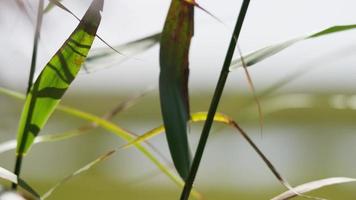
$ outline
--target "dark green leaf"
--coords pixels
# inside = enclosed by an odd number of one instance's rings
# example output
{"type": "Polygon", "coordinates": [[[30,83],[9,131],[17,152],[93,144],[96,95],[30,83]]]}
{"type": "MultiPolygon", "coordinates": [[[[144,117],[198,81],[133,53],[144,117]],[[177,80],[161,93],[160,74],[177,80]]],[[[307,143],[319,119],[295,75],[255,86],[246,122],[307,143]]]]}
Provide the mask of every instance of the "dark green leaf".
{"type": "Polygon", "coordinates": [[[185,179],[188,175],[190,167],[191,159],[187,135],[187,123],[189,119],[189,100],[188,91],[189,61],[188,57],[189,55],[190,42],[193,35],[194,21],[194,5],[180,0],[172,0],[161,37],[160,58],[160,72],[159,85],[161,108],[168,144],[175,167],[182,178],[185,179]]]}

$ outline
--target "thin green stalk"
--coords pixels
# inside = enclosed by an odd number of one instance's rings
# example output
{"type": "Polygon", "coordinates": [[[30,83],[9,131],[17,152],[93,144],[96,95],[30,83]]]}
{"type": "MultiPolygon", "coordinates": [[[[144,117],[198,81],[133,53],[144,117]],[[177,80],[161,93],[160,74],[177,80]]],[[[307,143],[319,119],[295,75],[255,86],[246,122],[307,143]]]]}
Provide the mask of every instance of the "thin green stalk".
{"type": "MultiPolygon", "coordinates": [[[[40,32],[43,18],[44,0],[39,0],[38,8],[37,13],[37,20],[35,30],[33,47],[31,64],[29,78],[28,80],[28,84],[26,94],[30,94],[29,93],[31,89],[34,77],[34,75],[36,67],[37,56],[39,39],[40,37],[40,32]]],[[[21,169],[23,156],[21,155],[17,155],[15,165],[14,172],[19,178],[21,169]]],[[[12,186],[13,189],[17,189],[17,184],[13,183],[12,186]]]]}
{"type": "Polygon", "coordinates": [[[40,0],[39,3],[37,14],[37,19],[35,31],[33,47],[31,65],[30,72],[28,81],[28,85],[26,94],[28,94],[29,93],[32,86],[35,71],[36,67],[37,56],[39,39],[40,37],[40,32],[42,24],[43,16],[44,0],[40,0]]]}
{"type": "Polygon", "coordinates": [[[224,62],[220,75],[214,94],[209,110],[206,122],[205,122],[197,149],[195,155],[190,171],[190,172],[181,195],[181,200],[187,200],[189,197],[200,163],[208,138],[213,121],[219,103],[222,95],[229,72],[229,67],[231,63],[240,33],[247,11],[249,6],[250,0],[244,0],[242,4],[238,18],[236,24],[224,62]]]}

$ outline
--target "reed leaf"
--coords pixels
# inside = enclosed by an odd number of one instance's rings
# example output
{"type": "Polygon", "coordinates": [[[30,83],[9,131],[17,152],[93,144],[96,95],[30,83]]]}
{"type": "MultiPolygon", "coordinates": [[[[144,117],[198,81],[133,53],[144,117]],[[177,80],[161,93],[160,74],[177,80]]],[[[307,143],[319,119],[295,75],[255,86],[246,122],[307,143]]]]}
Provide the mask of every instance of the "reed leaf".
{"type": "MultiPolygon", "coordinates": [[[[106,130],[129,142],[135,139],[137,137],[132,133],[111,122],[89,113],[67,106],[59,105],[55,108],[60,111],[79,118],[88,121],[92,122],[96,124],[106,130]]],[[[163,164],[146,148],[140,144],[136,144],[135,147],[142,153],[160,170],[166,175],[175,183],[183,188],[184,181],[177,176],[173,173],[163,164]]],[[[14,98],[21,99],[25,99],[25,96],[23,94],[10,90],[0,87],[0,93],[14,98]]],[[[200,193],[194,190],[193,194],[197,199],[201,199],[200,193]]],[[[64,138],[69,135],[62,135],[64,138]]]]}
{"type": "MultiPolygon", "coordinates": [[[[241,135],[249,144],[255,151],[265,163],[270,170],[280,183],[288,189],[294,194],[299,195],[297,192],[293,191],[293,189],[285,178],[278,172],[276,168],[272,163],[263,153],[252,140],[247,134],[233,119],[228,116],[221,113],[215,113],[213,120],[216,122],[222,123],[228,125],[239,132],[241,135]]],[[[137,145],[139,143],[147,140],[155,136],[160,134],[165,131],[165,130],[164,126],[160,126],[151,130],[140,136],[131,142],[121,147],[122,148],[127,148],[133,145],[137,145]]],[[[206,122],[206,121],[208,117],[208,113],[206,112],[196,112],[198,113],[193,113],[191,116],[191,122],[206,122]]]]}
{"type": "MultiPolygon", "coordinates": [[[[302,194],[315,190],[319,189],[323,187],[328,186],[339,184],[354,182],[356,181],[356,179],[343,177],[335,177],[331,178],[323,179],[319,180],[310,182],[294,187],[292,191],[291,190],[285,192],[271,199],[272,200],[285,200],[290,199],[297,196],[297,194],[293,192],[294,191],[298,193],[298,194],[302,194]]],[[[327,200],[323,198],[310,197],[303,194],[304,197],[321,200],[327,200]]]]}
{"type": "MultiPolygon", "coordinates": [[[[72,108],[65,106],[61,105],[63,106],[58,107],[60,110],[72,115],[86,120],[91,121],[96,123],[106,130],[115,134],[121,138],[127,141],[131,141],[131,140],[135,139],[136,136],[120,127],[106,120],[91,114],[72,108]]],[[[149,150],[140,144],[135,144],[135,147],[140,151],[153,163],[165,174],[174,182],[178,185],[182,187],[183,187],[184,183],[180,178],[176,176],[155,157],[149,150]]],[[[199,193],[196,193],[197,197],[199,197],[199,193]]]]}
{"type": "MultiPolygon", "coordinates": [[[[356,28],[356,24],[351,24],[349,25],[339,25],[330,27],[314,33],[290,39],[279,43],[262,48],[252,52],[244,56],[243,57],[244,64],[245,64],[247,68],[259,62],[263,61],[263,60],[272,56],[293,45],[298,42],[310,39],[318,38],[324,36],[326,36],[330,34],[341,32],[349,30],[354,29],[356,28]]],[[[243,67],[243,63],[241,59],[237,59],[232,62],[230,67],[230,71],[232,71],[238,68],[243,67]]]]}
{"type": "MultiPolygon", "coordinates": [[[[17,139],[16,161],[14,171],[19,176],[21,169],[22,158],[31,146],[35,138],[46,123],[71,83],[75,78],[88,53],[95,38],[96,32],[101,20],[101,12],[103,8],[104,0],[93,0],[92,3],[77,27],[71,35],[44,68],[28,93],[19,123],[17,139]]],[[[15,184],[12,188],[16,188],[15,184]]]]}
{"type": "Polygon", "coordinates": [[[159,86],[161,109],[164,125],[166,129],[166,136],[171,155],[176,169],[183,179],[187,178],[191,163],[191,156],[188,142],[187,131],[187,123],[190,117],[188,87],[189,65],[189,51],[191,39],[193,35],[194,21],[194,5],[180,0],[172,0],[161,36],[160,47],[160,67],[159,86]]]}
{"type": "MultiPolygon", "coordinates": [[[[56,5],[51,1],[49,1],[49,2],[45,8],[43,12],[46,13],[47,13],[53,9],[56,5]]],[[[62,0],[58,0],[56,1],[60,1],[62,0]]]]}
{"type": "MultiPolygon", "coordinates": [[[[93,122],[97,124],[110,132],[114,133],[125,140],[129,142],[129,143],[119,148],[120,149],[124,149],[129,147],[134,146],[139,150],[155,164],[160,170],[174,181],[178,186],[183,186],[184,182],[169,171],[169,169],[159,162],[147,149],[140,145],[140,143],[160,134],[165,131],[164,126],[159,126],[153,129],[138,137],[136,137],[131,133],[112,123],[106,120],[96,116],[67,106],[59,105],[57,109],[66,113],[77,117],[86,120],[93,122]]],[[[258,154],[276,177],[286,188],[291,189],[291,187],[287,181],[283,178],[273,165],[262,152],[253,141],[249,137],[243,129],[239,127],[237,123],[231,118],[225,115],[217,112],[214,116],[214,121],[226,124],[236,129],[258,154]]],[[[199,112],[191,114],[191,121],[196,122],[205,121],[207,118],[207,112],[199,112]]],[[[14,91],[8,90],[0,87],[0,93],[16,98],[20,99],[24,99],[23,95],[14,91]]],[[[194,190],[193,190],[192,194],[199,199],[201,194],[194,190]]],[[[98,160],[102,161],[107,158],[98,160]]],[[[90,167],[94,166],[89,163],[90,167]]],[[[114,152],[118,151],[115,148],[114,152]]],[[[96,163],[98,161],[92,161],[96,163]]]]}
{"type": "Polygon", "coordinates": [[[44,68],[32,87],[30,92],[26,99],[24,108],[21,116],[18,134],[18,140],[17,155],[24,155],[30,147],[34,139],[46,123],[48,119],[60,101],[63,95],[75,78],[89,51],[94,40],[96,31],[100,23],[101,17],[100,11],[102,10],[103,4],[103,0],[94,0],[84,17],[76,29],[69,38],[44,68]]]}
{"type": "MultiPolygon", "coordinates": [[[[93,129],[97,128],[98,124],[94,123],[90,123],[82,126],[78,128],[63,132],[54,134],[50,134],[38,136],[34,139],[33,145],[35,144],[49,142],[55,142],[64,140],[83,135],[93,129]]],[[[108,112],[103,115],[102,118],[108,120],[110,120],[119,113],[129,108],[135,104],[137,103],[137,101],[147,94],[149,92],[148,90],[141,93],[139,94],[131,97],[124,101],[120,103],[108,112]]],[[[17,141],[15,140],[10,140],[0,144],[0,154],[14,149],[16,148],[17,141]]],[[[3,89],[3,88],[0,87],[0,93],[2,93],[3,89]]],[[[19,96],[21,98],[25,96],[19,96]]]]}
{"type": "Polygon", "coordinates": [[[28,184],[22,179],[18,177],[18,176],[4,168],[0,167],[0,177],[1,179],[9,181],[14,184],[18,185],[26,191],[30,193],[32,195],[37,198],[40,198],[40,195],[28,184]]]}
{"type": "Polygon", "coordinates": [[[131,57],[143,52],[151,48],[159,43],[161,34],[160,33],[156,33],[146,37],[135,40],[121,45],[115,46],[112,47],[124,54],[125,55],[119,55],[113,51],[110,47],[93,49],[89,54],[85,64],[87,72],[92,72],[100,69],[107,68],[116,64],[119,64],[125,61],[131,57]]]}

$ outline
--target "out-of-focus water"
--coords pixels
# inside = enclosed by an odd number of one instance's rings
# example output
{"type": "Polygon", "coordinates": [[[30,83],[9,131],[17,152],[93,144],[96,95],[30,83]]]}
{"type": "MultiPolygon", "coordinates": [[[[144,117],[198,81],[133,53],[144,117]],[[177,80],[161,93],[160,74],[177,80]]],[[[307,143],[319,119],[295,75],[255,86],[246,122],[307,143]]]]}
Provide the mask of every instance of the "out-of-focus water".
{"type": "MultiPolygon", "coordinates": [[[[323,178],[339,176],[348,177],[356,177],[355,169],[356,161],[352,155],[356,151],[353,119],[356,114],[351,108],[330,108],[327,100],[331,95],[322,95],[314,99],[313,107],[285,108],[271,112],[273,106],[268,99],[276,102],[280,99],[287,100],[286,95],[272,96],[262,102],[266,111],[264,131],[261,137],[258,125],[258,120],[252,104],[251,110],[237,111],[242,103],[233,104],[234,99],[241,99],[241,103],[248,99],[246,97],[227,94],[220,111],[233,116],[247,132],[272,162],[282,175],[294,185],[323,178]]],[[[223,125],[215,125],[212,132],[197,178],[196,187],[209,199],[267,199],[284,190],[263,162],[252,149],[235,130],[223,125]]],[[[104,199],[116,199],[118,194],[127,199],[175,199],[179,194],[180,189],[165,176],[146,158],[138,151],[131,148],[117,154],[88,172],[79,176],[63,186],[51,199],[64,199],[71,195],[76,198],[95,199],[102,195],[104,199]]],[[[124,143],[120,138],[106,131],[99,129],[82,136],[66,141],[35,145],[25,160],[23,176],[43,192],[62,178],[107,151],[124,143]]],[[[130,109],[120,114],[114,121],[134,133],[141,134],[160,124],[158,103],[155,99],[155,94],[152,94],[130,109]]],[[[0,141],[5,141],[15,137],[17,122],[21,109],[21,102],[1,95],[0,100],[2,116],[0,127],[1,134],[0,141]]],[[[78,107],[100,115],[123,98],[114,95],[88,98],[91,95],[72,95],[65,97],[64,103],[78,107]]],[[[77,119],[64,113],[56,112],[44,130],[41,134],[52,134],[78,127],[86,122],[77,119]]],[[[354,199],[356,194],[353,190],[355,183],[346,185],[330,187],[314,194],[333,199],[354,199]]],[[[149,141],[152,145],[156,146],[165,157],[169,159],[169,154],[164,135],[160,135],[149,141]]],[[[14,158],[14,151],[0,155],[0,165],[12,170],[14,158]]],[[[201,129],[201,124],[196,124],[191,126],[190,140],[193,147],[196,146],[201,129]]],[[[205,99],[209,96],[201,97],[192,96],[192,105],[197,105],[193,111],[203,110],[205,105],[198,105],[201,98],[205,99]]],[[[298,97],[293,103],[297,105],[298,97]]]]}

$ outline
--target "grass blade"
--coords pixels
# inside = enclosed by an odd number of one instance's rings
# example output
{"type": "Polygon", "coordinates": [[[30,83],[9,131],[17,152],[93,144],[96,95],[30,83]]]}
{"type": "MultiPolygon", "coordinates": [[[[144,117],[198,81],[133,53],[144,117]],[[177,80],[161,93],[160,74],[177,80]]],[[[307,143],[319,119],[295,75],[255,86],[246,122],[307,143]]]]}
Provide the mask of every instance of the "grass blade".
{"type": "Polygon", "coordinates": [[[199,168],[201,159],[203,155],[213,121],[216,112],[229,74],[229,66],[230,66],[241,30],[247,11],[249,6],[250,0],[244,0],[241,7],[232,36],[230,42],[219,77],[209,109],[208,116],[203,128],[202,132],[194,158],[191,168],[190,168],[188,176],[180,198],[181,200],[185,200],[189,199],[189,197],[197,172],[199,168]]]}
{"type": "MultiPolygon", "coordinates": [[[[55,142],[73,138],[74,137],[80,136],[88,132],[89,131],[98,127],[98,124],[94,123],[89,123],[91,124],[87,124],[75,129],[60,133],[52,134],[37,136],[34,141],[33,146],[35,144],[49,142],[55,142]]],[[[111,110],[102,116],[103,119],[110,120],[119,113],[129,108],[134,105],[137,101],[149,92],[148,89],[147,91],[132,97],[128,99],[116,106],[111,110]]],[[[0,144],[0,154],[11,150],[15,149],[17,144],[16,140],[10,140],[0,144]]]]}
{"type": "Polygon", "coordinates": [[[161,37],[160,48],[160,69],[159,86],[161,109],[164,125],[166,129],[166,136],[171,155],[176,169],[183,179],[187,178],[190,168],[191,158],[187,135],[187,123],[190,117],[188,87],[189,65],[189,52],[190,44],[194,29],[194,5],[180,0],[172,0],[168,13],[161,37]]]}
{"type": "MultiPolygon", "coordinates": [[[[136,138],[134,135],[127,131],[110,122],[93,115],[76,109],[61,105],[58,105],[57,109],[71,115],[96,123],[103,128],[110,132],[114,133],[125,140],[129,142],[129,143],[119,148],[128,148],[134,145],[134,146],[144,154],[164,173],[169,177],[178,185],[183,186],[184,182],[173,174],[163,165],[146,149],[139,144],[165,131],[163,125],[153,129],[140,136],[136,138]]],[[[280,174],[273,165],[262,152],[254,143],[244,131],[232,119],[225,115],[220,113],[216,113],[214,117],[214,121],[226,124],[238,130],[243,137],[254,149],[263,160],[280,182],[284,185],[289,189],[291,188],[288,183],[280,174]]],[[[191,121],[194,122],[206,121],[208,116],[206,112],[200,112],[191,114],[191,121]]],[[[10,90],[5,89],[0,87],[0,93],[2,93],[15,98],[24,99],[24,95],[10,90]]],[[[200,197],[199,193],[193,190],[192,194],[199,199],[200,197]]]]}
{"type": "MultiPolygon", "coordinates": [[[[60,110],[67,113],[80,118],[96,123],[103,128],[108,131],[113,133],[123,139],[127,141],[130,141],[136,138],[136,136],[130,132],[120,127],[113,123],[99,117],[83,111],[77,110],[77,109],[61,105],[62,106],[58,106],[58,110],[60,110]]],[[[183,187],[184,183],[180,178],[176,176],[155,157],[148,149],[143,146],[139,144],[135,144],[135,147],[140,151],[154,164],[165,174],[174,182],[178,185],[183,187]]],[[[198,198],[201,195],[197,195],[198,198]]]]}
{"type": "MultiPolygon", "coordinates": [[[[293,190],[289,183],[287,182],[277,170],[272,163],[263,153],[252,140],[247,134],[233,119],[228,116],[221,113],[216,113],[214,117],[214,122],[217,122],[222,123],[228,125],[238,131],[242,136],[250,145],[261,158],[265,163],[281,184],[283,185],[290,190],[293,190]]],[[[123,148],[127,148],[147,140],[151,138],[160,134],[165,131],[164,126],[160,126],[151,130],[140,136],[131,142],[121,147],[123,148]]],[[[193,113],[191,116],[191,122],[202,122],[206,121],[208,117],[208,113],[204,112],[196,112],[198,113],[193,113]]],[[[299,193],[293,192],[293,194],[297,194],[299,193]]]]}
{"type": "MultiPolygon", "coordinates": [[[[164,126],[163,125],[152,129],[144,134],[138,137],[134,140],[127,144],[122,147],[123,148],[127,148],[135,144],[140,143],[147,140],[151,139],[151,138],[160,134],[164,132],[165,130],[164,126]]],[[[207,113],[205,112],[198,112],[196,113],[192,113],[191,116],[190,122],[200,122],[205,121],[207,117],[207,113]]],[[[231,118],[221,113],[216,113],[216,114],[214,117],[214,121],[217,122],[223,123],[229,125],[231,125],[231,118]]]]}
{"type": "MultiPolygon", "coordinates": [[[[76,19],[79,21],[81,21],[80,18],[71,11],[61,3],[60,4],[60,0],[48,0],[54,5],[55,5],[65,11],[71,15],[76,19]]],[[[114,48],[108,43],[100,36],[96,34],[94,35],[107,46],[115,52],[121,55],[123,55],[123,54],[114,48]]]]}
{"type": "Polygon", "coordinates": [[[29,93],[32,86],[33,81],[36,67],[37,55],[38,50],[38,46],[40,35],[41,25],[42,27],[43,14],[44,0],[40,0],[39,3],[37,13],[37,20],[35,30],[33,46],[32,54],[32,58],[31,62],[30,71],[28,82],[28,87],[26,93],[27,94],[29,93]]]}
{"type": "Polygon", "coordinates": [[[101,20],[101,15],[100,13],[103,7],[103,0],[94,0],[78,26],[69,38],[52,58],[42,71],[31,89],[31,90],[26,99],[22,114],[20,120],[17,139],[17,158],[15,168],[15,174],[19,175],[21,167],[22,158],[30,147],[34,140],[49,118],[60,101],[61,98],[75,77],[84,61],[95,38],[96,32],[101,20]]]}
{"type": "Polygon", "coordinates": [[[125,61],[131,57],[147,50],[159,43],[161,34],[160,33],[156,33],[146,37],[113,47],[124,54],[126,56],[118,55],[109,48],[104,48],[94,49],[90,52],[85,64],[87,71],[92,72],[98,70],[98,65],[100,69],[107,68],[115,64],[119,64],[125,61]]]}
{"type": "Polygon", "coordinates": [[[30,193],[32,195],[37,198],[41,197],[40,196],[34,189],[23,180],[19,178],[13,173],[4,168],[0,167],[0,178],[11,182],[12,183],[18,185],[26,191],[30,193]]]}
{"type": "MultiPolygon", "coordinates": [[[[298,42],[309,39],[312,39],[324,36],[335,33],[351,30],[356,28],[356,24],[352,24],[348,25],[339,25],[330,27],[322,30],[315,33],[291,39],[272,45],[268,46],[252,52],[243,57],[245,63],[247,67],[249,67],[265,59],[270,57],[291,46],[298,42]]],[[[232,62],[230,67],[230,71],[232,71],[238,68],[243,67],[243,64],[241,59],[237,59],[232,62]]]]}
{"type": "MultiPolygon", "coordinates": [[[[316,190],[323,187],[328,186],[339,184],[354,182],[356,181],[356,179],[351,178],[339,177],[333,177],[335,178],[331,178],[323,179],[306,183],[293,188],[293,190],[299,193],[299,194],[303,194],[311,191],[316,190]]],[[[271,199],[272,200],[285,200],[290,199],[298,195],[296,195],[296,194],[291,191],[287,191],[271,199]]],[[[316,198],[320,200],[324,200],[326,199],[320,198],[316,198]]],[[[311,197],[314,199],[315,199],[315,197],[311,197]]],[[[307,197],[308,199],[308,196],[304,196],[307,197]]]]}
{"type": "Polygon", "coordinates": [[[69,175],[57,183],[46,192],[46,193],[41,196],[41,199],[44,200],[46,199],[53,194],[54,191],[62,185],[67,182],[71,179],[80,174],[91,169],[93,167],[99,163],[109,158],[112,154],[116,152],[115,150],[112,150],[102,155],[93,161],[87,164],[73,173],[69,175]]]}
{"type": "Polygon", "coordinates": [[[240,55],[241,60],[243,67],[247,80],[248,84],[254,100],[257,106],[257,110],[259,115],[259,122],[261,134],[261,138],[263,134],[264,118],[262,108],[259,98],[258,98],[254,84],[252,80],[252,78],[246,65],[244,59],[242,55],[242,52],[239,46],[237,46],[238,51],[240,55]]]}
{"type": "MultiPolygon", "coordinates": [[[[104,129],[112,133],[129,142],[135,139],[137,137],[128,131],[127,131],[113,123],[99,117],[83,111],[73,108],[66,106],[60,105],[55,108],[58,110],[66,113],[73,116],[89,121],[97,124],[104,129]]],[[[133,145],[142,153],[161,171],[167,176],[176,184],[181,187],[185,186],[184,185],[184,181],[177,176],[173,173],[164,165],[146,148],[138,143],[138,144],[133,145]]],[[[21,99],[25,99],[25,96],[23,94],[10,90],[0,87],[0,93],[7,95],[14,98],[21,99]]],[[[192,194],[196,199],[202,199],[202,195],[200,193],[193,189],[192,194]]]]}
{"type": "MultiPolygon", "coordinates": [[[[49,1],[48,5],[47,5],[43,11],[45,13],[47,13],[51,10],[56,6],[53,2],[49,1]]],[[[62,0],[57,0],[60,1],[62,0]]]]}

